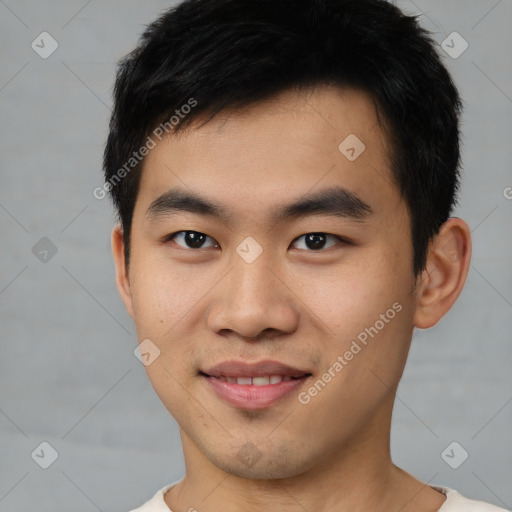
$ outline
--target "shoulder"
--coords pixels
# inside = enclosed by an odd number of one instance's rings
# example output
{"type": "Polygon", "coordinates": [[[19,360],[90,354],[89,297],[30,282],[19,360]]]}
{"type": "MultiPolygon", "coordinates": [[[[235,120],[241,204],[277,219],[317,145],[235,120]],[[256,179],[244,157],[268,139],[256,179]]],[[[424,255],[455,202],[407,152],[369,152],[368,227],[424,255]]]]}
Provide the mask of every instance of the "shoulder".
{"type": "Polygon", "coordinates": [[[438,512],[507,512],[505,509],[480,501],[468,499],[456,491],[446,487],[440,487],[432,486],[437,490],[445,494],[447,498],[445,502],[438,512]]]}
{"type": "Polygon", "coordinates": [[[147,501],[139,507],[131,510],[128,512],[172,512],[166,504],[164,500],[164,496],[167,491],[172,487],[180,481],[176,481],[160,489],[154,494],[152,498],[147,501]]]}

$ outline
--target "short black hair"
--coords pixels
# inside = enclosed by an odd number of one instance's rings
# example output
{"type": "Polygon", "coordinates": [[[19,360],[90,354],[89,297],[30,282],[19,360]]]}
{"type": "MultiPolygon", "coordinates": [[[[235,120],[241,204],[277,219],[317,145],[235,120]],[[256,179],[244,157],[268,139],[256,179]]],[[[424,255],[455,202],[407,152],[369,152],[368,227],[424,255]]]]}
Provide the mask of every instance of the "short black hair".
{"type": "Polygon", "coordinates": [[[460,174],[459,121],[462,105],[457,89],[442,62],[430,33],[419,25],[418,16],[407,15],[386,0],[185,0],[164,13],[145,30],[136,48],[119,62],[114,89],[114,104],[104,156],[105,181],[121,223],[125,245],[125,260],[128,267],[132,218],[140,181],[144,150],[158,134],[176,133],[203,115],[213,116],[225,108],[243,108],[289,89],[325,85],[357,88],[369,93],[382,114],[390,149],[391,172],[410,213],[414,260],[411,264],[415,276],[425,269],[428,244],[449,217],[457,201],[460,174]]]}

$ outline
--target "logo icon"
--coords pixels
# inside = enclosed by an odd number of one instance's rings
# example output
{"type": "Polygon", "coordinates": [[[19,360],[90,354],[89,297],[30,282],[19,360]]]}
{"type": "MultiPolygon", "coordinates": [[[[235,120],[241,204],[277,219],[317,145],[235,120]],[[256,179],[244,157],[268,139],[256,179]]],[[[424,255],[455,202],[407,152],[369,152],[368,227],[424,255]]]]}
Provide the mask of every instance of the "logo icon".
{"type": "Polygon", "coordinates": [[[135,356],[144,366],[148,366],[152,364],[160,355],[160,351],[158,347],[149,339],[144,339],[134,350],[133,352],[135,356]]]}
{"type": "Polygon", "coordinates": [[[443,49],[451,58],[456,59],[465,52],[469,45],[468,42],[457,32],[455,31],[450,34],[442,41],[441,46],[443,49]]]}
{"type": "Polygon", "coordinates": [[[253,467],[262,456],[262,454],[255,444],[250,442],[244,444],[237,454],[237,459],[239,460],[249,467],[253,467]]]}
{"type": "Polygon", "coordinates": [[[32,41],[31,46],[32,48],[41,58],[46,59],[50,57],[58,48],[58,42],[47,32],[45,31],[40,34],[32,41]]]}
{"type": "Polygon", "coordinates": [[[466,461],[469,456],[468,452],[461,446],[458,442],[454,441],[443,450],[441,454],[441,458],[453,469],[457,469],[466,461]]]}
{"type": "Polygon", "coordinates": [[[56,461],[58,457],[58,453],[47,441],[42,442],[35,448],[31,454],[32,459],[43,469],[47,469],[56,461]]]}
{"type": "Polygon", "coordinates": [[[350,161],[354,161],[364,152],[366,145],[354,134],[350,134],[339,144],[338,148],[341,153],[350,161]]]}
{"type": "Polygon", "coordinates": [[[236,251],[247,263],[251,263],[255,261],[263,251],[263,249],[254,238],[248,236],[237,246],[236,251]]]}
{"type": "Polygon", "coordinates": [[[48,237],[42,237],[32,248],[32,253],[43,263],[49,262],[58,251],[57,247],[48,237]]]}

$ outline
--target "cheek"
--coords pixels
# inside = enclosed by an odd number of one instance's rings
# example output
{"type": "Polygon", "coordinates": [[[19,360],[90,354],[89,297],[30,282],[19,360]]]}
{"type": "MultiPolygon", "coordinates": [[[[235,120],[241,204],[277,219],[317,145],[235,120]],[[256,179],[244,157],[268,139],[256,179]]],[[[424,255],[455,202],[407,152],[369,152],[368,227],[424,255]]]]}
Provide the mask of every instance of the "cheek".
{"type": "Polygon", "coordinates": [[[183,392],[191,378],[195,377],[196,359],[197,355],[192,332],[186,329],[187,322],[204,293],[204,289],[199,286],[199,280],[190,279],[186,272],[180,271],[161,259],[147,257],[143,259],[138,255],[133,257],[132,294],[135,314],[134,319],[139,342],[148,339],[157,347],[158,355],[150,365],[145,366],[145,370],[156,393],[170,413],[181,418],[189,413],[190,403],[187,407],[188,394],[183,392]]]}
{"type": "Polygon", "coordinates": [[[201,272],[192,265],[179,265],[163,257],[150,256],[148,252],[141,251],[133,257],[132,298],[135,313],[134,318],[139,342],[148,339],[156,345],[160,353],[154,364],[145,367],[148,375],[161,399],[160,387],[166,388],[163,392],[178,396],[180,388],[178,383],[183,383],[188,379],[195,376],[198,353],[198,324],[207,291],[214,286],[216,280],[212,272],[201,272]]]}
{"type": "Polygon", "coordinates": [[[355,335],[360,330],[372,324],[403,295],[403,288],[404,284],[399,282],[398,276],[393,276],[385,262],[378,264],[378,257],[367,258],[371,263],[367,265],[362,258],[356,263],[352,264],[344,263],[323,268],[319,267],[313,267],[289,274],[287,280],[298,297],[317,318],[334,333],[355,335]]]}
{"type": "Polygon", "coordinates": [[[403,370],[409,346],[414,312],[410,292],[413,283],[411,274],[404,272],[406,262],[398,261],[402,254],[391,249],[387,254],[383,251],[376,251],[365,258],[360,258],[352,265],[342,265],[309,273],[304,272],[290,277],[291,282],[296,283],[302,300],[313,313],[312,318],[321,319],[318,323],[325,332],[326,337],[318,340],[325,356],[324,363],[327,368],[335,362],[338,356],[345,356],[343,375],[337,382],[352,383],[352,388],[378,392],[369,383],[368,379],[372,379],[378,388],[384,386],[372,372],[391,386],[403,370]]]}
{"type": "Polygon", "coordinates": [[[146,335],[161,336],[173,329],[198,304],[208,288],[213,286],[212,278],[206,272],[202,272],[201,277],[197,275],[198,270],[191,265],[187,266],[174,264],[163,258],[145,258],[135,257],[133,263],[134,272],[131,286],[135,315],[135,320],[138,330],[145,331],[146,335]]]}

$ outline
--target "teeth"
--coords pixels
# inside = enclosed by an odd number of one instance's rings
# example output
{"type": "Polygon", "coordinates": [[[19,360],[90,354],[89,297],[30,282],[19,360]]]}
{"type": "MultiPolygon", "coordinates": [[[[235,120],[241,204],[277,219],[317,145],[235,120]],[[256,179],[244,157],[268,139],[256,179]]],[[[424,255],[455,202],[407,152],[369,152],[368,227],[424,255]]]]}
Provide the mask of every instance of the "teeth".
{"type": "Polygon", "coordinates": [[[218,379],[230,383],[236,383],[240,385],[250,385],[263,386],[271,384],[276,384],[282,381],[289,381],[292,377],[288,376],[276,375],[269,376],[243,377],[218,376],[218,379]]]}
{"type": "Polygon", "coordinates": [[[258,386],[268,385],[270,382],[270,380],[268,376],[263,376],[261,377],[253,377],[252,380],[252,384],[258,386]]]}

